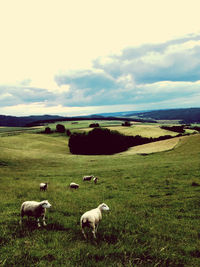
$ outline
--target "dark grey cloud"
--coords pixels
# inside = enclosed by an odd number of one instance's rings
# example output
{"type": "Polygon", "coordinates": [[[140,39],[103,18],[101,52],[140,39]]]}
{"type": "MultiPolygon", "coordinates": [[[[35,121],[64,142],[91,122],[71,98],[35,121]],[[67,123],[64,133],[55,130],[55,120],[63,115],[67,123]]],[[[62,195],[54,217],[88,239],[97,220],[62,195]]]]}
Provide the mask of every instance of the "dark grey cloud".
{"type": "Polygon", "coordinates": [[[97,68],[102,69],[112,77],[117,78],[121,75],[131,74],[137,83],[152,83],[160,81],[196,81],[200,79],[200,43],[196,42],[200,40],[200,35],[196,36],[189,36],[185,38],[170,41],[160,44],[151,44],[143,45],[139,47],[127,48],[122,51],[121,55],[113,55],[109,57],[106,64],[101,58],[94,61],[94,67],[97,68]],[[194,42],[194,46],[189,47],[191,42],[194,42]]]}
{"type": "Polygon", "coordinates": [[[15,86],[0,86],[0,106],[10,106],[19,104],[23,104],[39,102],[52,101],[55,99],[55,96],[51,93],[45,89],[35,88],[31,87],[15,86]]]}
{"type": "Polygon", "coordinates": [[[59,86],[68,85],[70,89],[65,93],[59,96],[60,101],[63,105],[76,106],[92,105],[133,104],[142,104],[163,101],[167,101],[171,99],[179,99],[180,95],[183,97],[193,97],[197,96],[200,84],[195,82],[200,80],[200,35],[190,35],[181,39],[173,40],[159,44],[149,44],[136,47],[129,47],[125,49],[119,55],[111,55],[105,58],[98,58],[93,63],[93,70],[78,71],[73,73],[64,74],[55,76],[55,80],[59,86]]]}
{"type": "Polygon", "coordinates": [[[55,80],[58,85],[69,84],[76,85],[77,88],[91,88],[95,90],[98,90],[103,88],[104,87],[108,88],[112,88],[115,86],[115,82],[113,78],[105,73],[100,72],[96,72],[89,70],[85,70],[87,71],[81,71],[74,73],[76,74],[71,74],[59,75],[55,76],[55,80]]]}

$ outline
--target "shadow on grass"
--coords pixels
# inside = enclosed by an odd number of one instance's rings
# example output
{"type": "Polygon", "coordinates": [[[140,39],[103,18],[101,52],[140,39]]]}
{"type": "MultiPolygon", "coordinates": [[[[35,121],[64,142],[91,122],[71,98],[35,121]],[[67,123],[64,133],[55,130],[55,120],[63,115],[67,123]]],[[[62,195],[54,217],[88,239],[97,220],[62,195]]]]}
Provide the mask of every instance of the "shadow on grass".
{"type": "Polygon", "coordinates": [[[80,237],[79,239],[86,242],[94,245],[98,245],[98,246],[103,244],[104,243],[111,244],[115,244],[119,241],[118,239],[118,235],[116,234],[105,234],[100,232],[96,234],[96,239],[94,239],[93,234],[89,231],[86,232],[87,239],[84,238],[81,232],[82,231],[77,231],[76,235],[76,239],[77,239],[77,235],[78,233],[80,237]]]}

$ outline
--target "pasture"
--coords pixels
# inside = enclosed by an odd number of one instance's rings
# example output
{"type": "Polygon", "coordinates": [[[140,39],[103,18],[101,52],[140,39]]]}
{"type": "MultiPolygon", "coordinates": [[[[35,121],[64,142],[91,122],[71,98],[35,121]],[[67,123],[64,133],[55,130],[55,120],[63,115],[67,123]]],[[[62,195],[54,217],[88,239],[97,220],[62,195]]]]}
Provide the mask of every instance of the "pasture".
{"type": "Polygon", "coordinates": [[[172,150],[156,153],[141,155],[126,152],[107,156],[94,156],[74,155],[70,154],[68,146],[68,138],[64,135],[47,135],[21,131],[10,134],[2,134],[0,138],[0,266],[200,266],[200,229],[199,224],[200,186],[200,134],[183,137],[172,150]],[[27,200],[41,201],[47,198],[53,207],[47,211],[47,226],[38,229],[33,219],[29,221],[25,217],[21,228],[19,225],[19,213],[21,203],[27,200]],[[96,242],[94,241],[90,232],[88,232],[88,241],[84,240],[80,230],[79,220],[82,214],[89,209],[96,207],[104,201],[110,208],[110,212],[104,213],[98,229],[96,242]],[[82,182],[82,176],[92,174],[99,177],[99,182],[95,185],[91,182],[82,182]],[[49,189],[45,193],[39,190],[39,182],[49,182],[49,189]],[[69,189],[69,182],[79,183],[80,188],[74,191],[69,189]]]}
{"type": "MultiPolygon", "coordinates": [[[[135,122],[129,127],[125,127],[120,125],[124,122],[122,121],[109,121],[105,120],[99,121],[88,120],[84,120],[82,121],[78,121],[74,122],[68,121],[58,122],[63,125],[64,125],[66,129],[68,129],[73,132],[78,130],[79,131],[89,131],[93,128],[89,128],[90,123],[99,123],[100,127],[105,127],[111,130],[115,130],[118,131],[123,134],[128,135],[139,135],[143,137],[157,137],[167,135],[175,136],[179,133],[177,133],[159,128],[160,124],[152,123],[135,123],[135,122]]],[[[53,130],[55,130],[58,123],[50,123],[52,124],[47,124],[46,127],[50,127],[53,130]]],[[[194,131],[188,130],[190,134],[194,131]]]]}

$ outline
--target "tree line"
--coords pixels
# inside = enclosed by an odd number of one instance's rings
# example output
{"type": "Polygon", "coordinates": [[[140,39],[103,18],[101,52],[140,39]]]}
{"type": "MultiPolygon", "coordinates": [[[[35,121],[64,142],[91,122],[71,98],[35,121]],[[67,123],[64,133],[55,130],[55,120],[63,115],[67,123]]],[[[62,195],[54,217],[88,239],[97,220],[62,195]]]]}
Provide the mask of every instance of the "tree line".
{"type": "Polygon", "coordinates": [[[135,146],[166,139],[173,138],[169,135],[163,136],[156,138],[152,138],[142,137],[138,135],[134,136],[127,136],[116,131],[111,130],[106,128],[95,128],[94,129],[87,133],[86,132],[80,133],[74,133],[70,136],[68,145],[71,153],[75,154],[96,155],[102,155],[118,153],[126,150],[130,147],[135,146]]]}

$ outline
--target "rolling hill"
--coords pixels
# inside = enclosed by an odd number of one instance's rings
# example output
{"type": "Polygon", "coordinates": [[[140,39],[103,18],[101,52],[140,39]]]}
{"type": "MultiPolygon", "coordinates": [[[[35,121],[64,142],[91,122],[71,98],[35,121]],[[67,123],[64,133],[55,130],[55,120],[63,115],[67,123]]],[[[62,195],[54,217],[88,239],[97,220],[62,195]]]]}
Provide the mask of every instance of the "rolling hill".
{"type": "Polygon", "coordinates": [[[181,109],[166,109],[162,110],[140,111],[127,111],[121,112],[105,113],[93,114],[85,116],[67,117],[60,116],[54,115],[26,116],[20,117],[12,116],[0,115],[0,126],[22,127],[29,126],[33,126],[41,124],[47,122],[66,121],[75,120],[86,120],[84,119],[91,120],[89,119],[102,120],[132,120],[140,122],[154,122],[162,120],[174,120],[178,121],[183,124],[194,123],[200,123],[200,108],[183,108],[181,109]]]}

